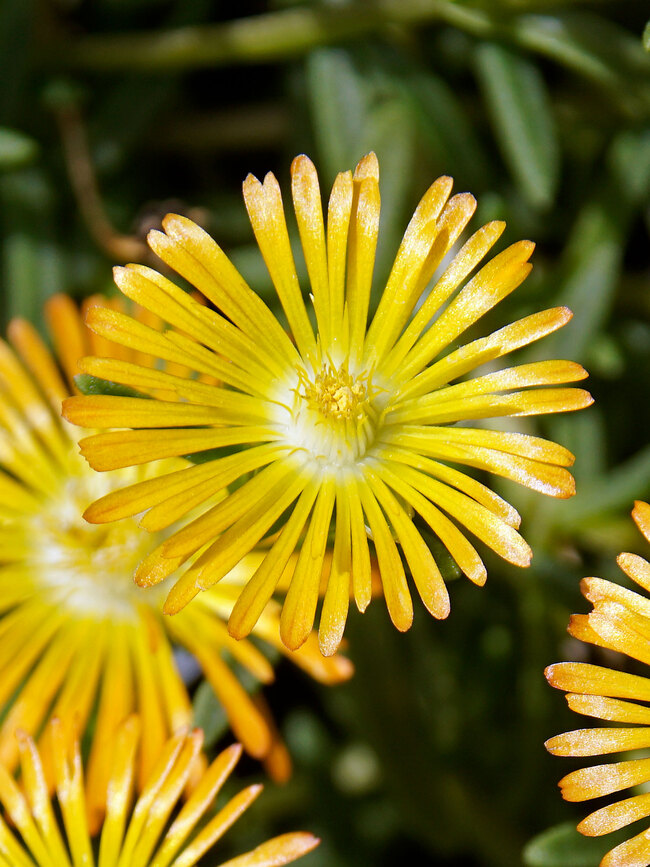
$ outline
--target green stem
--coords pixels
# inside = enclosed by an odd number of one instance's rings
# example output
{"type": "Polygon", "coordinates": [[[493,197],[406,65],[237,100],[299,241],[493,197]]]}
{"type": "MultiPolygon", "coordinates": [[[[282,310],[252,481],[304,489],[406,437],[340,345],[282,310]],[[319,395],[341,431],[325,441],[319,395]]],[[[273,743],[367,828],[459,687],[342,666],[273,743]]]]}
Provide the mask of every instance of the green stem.
{"type": "MultiPolygon", "coordinates": [[[[137,70],[141,72],[180,70],[237,63],[250,64],[270,62],[300,56],[317,47],[369,34],[393,25],[415,25],[430,21],[440,21],[458,28],[478,38],[502,38],[517,46],[549,58],[606,88],[620,92],[626,80],[624,72],[604,58],[576,44],[562,16],[522,15],[506,19],[499,15],[461,5],[453,0],[367,0],[367,2],[344,6],[292,8],[217,24],[135,34],[93,35],[60,43],[44,52],[51,67],[100,71],[137,70]]],[[[641,102],[650,112],[650,96],[644,87],[641,102]]]]}

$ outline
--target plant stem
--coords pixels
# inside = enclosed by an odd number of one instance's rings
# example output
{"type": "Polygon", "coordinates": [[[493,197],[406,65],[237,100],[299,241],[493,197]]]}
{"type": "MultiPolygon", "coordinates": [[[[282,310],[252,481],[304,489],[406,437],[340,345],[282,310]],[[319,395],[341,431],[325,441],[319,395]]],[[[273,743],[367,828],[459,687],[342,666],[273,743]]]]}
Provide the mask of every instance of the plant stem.
{"type": "Polygon", "coordinates": [[[132,71],[144,73],[174,70],[178,71],[232,64],[266,63],[298,57],[317,47],[357,38],[394,26],[410,26],[432,21],[443,22],[481,39],[502,39],[515,46],[550,59],[609,91],[622,112],[630,116],[650,115],[650,75],[646,78],[635,57],[635,76],[625,74],[633,71],[575,40],[575,29],[580,23],[571,12],[552,15],[508,14],[503,8],[492,11],[465,6],[453,0],[367,0],[346,6],[290,8],[212,25],[192,26],[133,34],[90,35],[45,46],[42,54],[51,68],[107,72],[132,71]]]}

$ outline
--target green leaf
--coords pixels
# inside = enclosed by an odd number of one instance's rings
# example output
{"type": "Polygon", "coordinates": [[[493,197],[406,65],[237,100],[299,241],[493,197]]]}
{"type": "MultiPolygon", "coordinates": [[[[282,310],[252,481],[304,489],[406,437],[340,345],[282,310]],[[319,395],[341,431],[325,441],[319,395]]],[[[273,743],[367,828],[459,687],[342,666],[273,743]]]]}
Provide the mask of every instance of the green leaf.
{"type": "Polygon", "coordinates": [[[408,126],[414,126],[425,141],[427,162],[432,158],[440,171],[453,176],[460,185],[475,190],[487,173],[486,159],[460,94],[444,77],[438,76],[415,58],[406,48],[381,43],[367,45],[365,54],[377,82],[378,100],[386,100],[386,94],[393,93],[403,107],[408,109],[408,126]]]}
{"type": "Polygon", "coordinates": [[[620,230],[605,207],[599,203],[586,207],[572,234],[570,245],[569,258],[573,260],[564,283],[560,296],[561,303],[567,305],[574,313],[574,318],[554,339],[553,350],[558,356],[587,361],[591,342],[605,320],[619,276],[623,252],[623,246],[620,230]]]}
{"type": "Polygon", "coordinates": [[[83,395],[104,395],[128,397],[135,397],[149,400],[149,396],[130,387],[110,381],[88,374],[82,373],[74,377],[75,383],[83,395]]]}
{"type": "Polygon", "coordinates": [[[337,49],[318,49],[309,55],[306,64],[308,93],[317,145],[328,181],[332,181],[337,173],[346,167],[353,166],[363,154],[361,144],[368,106],[368,97],[363,79],[348,51],[337,49]]]}
{"type": "Polygon", "coordinates": [[[563,259],[561,278],[553,280],[561,285],[556,297],[557,302],[568,306],[575,315],[571,322],[543,344],[546,356],[567,357],[590,365],[592,352],[598,351],[597,338],[607,318],[620,277],[626,243],[631,221],[637,211],[642,208],[650,192],[650,133],[624,131],[616,136],[606,156],[608,172],[598,183],[593,198],[584,205],[571,232],[563,259]]]}
{"type": "Polygon", "coordinates": [[[508,28],[508,36],[514,39],[521,48],[537,52],[571,69],[603,88],[610,97],[609,105],[617,111],[632,117],[647,116],[650,111],[650,89],[648,85],[648,62],[638,38],[617,24],[593,13],[571,10],[558,11],[555,15],[523,15],[514,20],[508,28]]]}
{"type": "Polygon", "coordinates": [[[650,133],[647,129],[639,132],[633,131],[623,131],[615,138],[608,153],[608,166],[612,176],[612,184],[616,192],[622,199],[623,208],[634,208],[645,207],[650,193],[650,133]]]}
{"type": "Polygon", "coordinates": [[[585,837],[578,832],[573,823],[569,822],[552,827],[541,833],[528,843],[523,852],[523,859],[526,867],[597,867],[605,854],[611,849],[626,838],[625,831],[601,838],[585,837]]]}
{"type": "Polygon", "coordinates": [[[7,171],[22,167],[31,163],[37,158],[39,150],[38,145],[32,138],[18,131],[4,127],[0,127],[0,171],[7,171]]]}
{"type": "Polygon", "coordinates": [[[374,149],[379,160],[382,207],[382,211],[373,284],[376,290],[384,285],[397,250],[408,218],[407,214],[415,167],[415,135],[412,112],[398,96],[377,103],[370,111],[363,131],[362,148],[364,153],[374,149]]]}
{"type": "Polygon", "coordinates": [[[473,128],[461,103],[452,89],[443,78],[438,78],[428,71],[411,75],[405,82],[404,88],[414,105],[416,119],[446,172],[452,174],[457,181],[475,190],[479,186],[486,175],[486,161],[473,128]]]}
{"type": "Polygon", "coordinates": [[[54,293],[66,290],[66,263],[56,237],[56,215],[57,197],[52,182],[39,165],[0,175],[0,206],[2,210],[3,240],[1,251],[1,276],[4,289],[2,297],[5,302],[4,314],[6,318],[23,317],[37,324],[42,321],[42,307],[44,300],[54,293]]]}
{"type": "Polygon", "coordinates": [[[213,746],[220,737],[225,733],[229,726],[228,718],[224,708],[217,698],[211,685],[204,679],[197,688],[193,698],[193,713],[194,725],[203,730],[204,734],[204,748],[208,749],[213,746]]]}
{"type": "Polygon", "coordinates": [[[644,29],[642,40],[644,48],[646,51],[650,52],[650,22],[649,20],[644,29]]]}
{"type": "Polygon", "coordinates": [[[478,79],[483,91],[494,132],[505,160],[523,195],[533,208],[542,209],[550,207],[554,200],[559,176],[560,157],[555,123],[543,79],[535,64],[512,50],[496,43],[484,43],[477,46],[476,57],[478,79]]]}
{"type": "Polygon", "coordinates": [[[563,509],[562,525],[564,529],[584,524],[619,510],[629,511],[635,499],[647,499],[650,494],[650,446],[647,446],[590,485],[583,483],[576,496],[563,509]]]}

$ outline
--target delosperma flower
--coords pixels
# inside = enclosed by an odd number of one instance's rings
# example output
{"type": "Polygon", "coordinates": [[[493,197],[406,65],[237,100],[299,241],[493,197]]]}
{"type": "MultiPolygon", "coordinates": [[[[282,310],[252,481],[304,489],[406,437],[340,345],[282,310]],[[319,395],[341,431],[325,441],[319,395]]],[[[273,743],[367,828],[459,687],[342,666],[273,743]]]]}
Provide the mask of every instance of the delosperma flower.
{"type": "Polygon", "coordinates": [[[82,451],[94,468],[102,472],[204,451],[205,462],[168,474],[166,483],[136,482],[99,499],[85,512],[89,522],[105,523],[146,511],[141,525],[153,531],[170,526],[191,511],[187,524],[173,532],[139,568],[137,581],[148,587],[188,563],[166,598],[165,612],[176,614],[204,590],[218,584],[256,544],[266,544],[266,555],[239,595],[229,620],[230,634],[241,639],[251,631],[268,604],[295,550],[300,550],[281,614],[281,635],[288,648],[295,649],[308,639],[315,617],[328,549],[333,549],[318,633],[323,654],[334,654],[343,636],[351,594],[362,612],[371,599],[370,541],[377,556],[385,600],[393,623],[402,631],[411,627],[413,608],[405,564],[427,610],[440,619],[449,613],[449,593],[422,529],[433,532],[471,581],[483,585],[487,571],[468,533],[519,567],[529,564],[532,551],[517,531],[521,519],[513,507],[456,465],[491,471],[554,497],[572,496],[571,455],[564,447],[532,436],[468,426],[470,420],[577,410],[592,403],[587,391],[564,386],[587,375],[579,364],[560,360],[533,362],[466,377],[469,373],[557,330],[572,316],[566,308],[545,309],[460,346],[461,336],[528,276],[533,243],[521,240],[481,264],[504,230],[503,222],[490,222],[469,237],[451,260],[447,259],[474,212],[476,200],[466,192],[450,198],[452,179],[441,176],[426,192],[409,223],[386,284],[369,319],[380,206],[377,159],[371,153],[335,180],[324,219],[317,173],[307,156],[297,156],[292,165],[292,198],[310,286],[300,287],[278,184],[270,173],[262,183],[250,175],[244,183],[244,197],[256,239],[273,281],[288,328],[247,284],[212,238],[187,218],[171,215],[148,237],[152,251],[207,298],[206,307],[154,270],[136,264],[115,270],[116,283],[125,295],[161,317],[174,330],[161,333],[114,310],[91,310],[87,321],[96,334],[193,371],[182,376],[115,359],[87,358],[80,365],[87,374],[137,389],[137,396],[97,395],[75,397],[66,402],[65,417],[89,428],[121,428],[82,439],[82,451]],[[205,375],[220,385],[200,381],[205,375]]]}
{"type": "MultiPolygon", "coordinates": [[[[0,763],[13,770],[18,760],[16,728],[36,736],[51,715],[82,730],[93,721],[86,794],[99,816],[103,809],[111,758],[106,746],[124,717],[137,710],[147,731],[138,758],[140,782],[148,775],[169,735],[192,722],[191,700],[172,651],[180,646],[192,653],[223,706],[235,734],[248,752],[259,758],[273,757],[275,776],[287,775],[287,760],[258,697],[251,696],[239,681],[233,662],[249,671],[259,683],[270,683],[275,671],[265,649],[287,651],[280,639],[278,603],[267,609],[253,633],[260,643],[234,641],[225,624],[241,588],[266,555],[255,551],[242,558],[226,578],[175,619],[161,616],[164,589],[146,591],[134,584],[133,573],[146,552],[151,537],[132,520],[98,528],[82,520],[83,509],[97,496],[125,483],[167,484],[166,471],[183,472],[184,461],[171,460],[110,475],[96,474],[78,454],[77,440],[82,432],[60,420],[61,400],[71,392],[49,351],[29,323],[14,320],[8,329],[16,351],[0,340],[0,513],[2,517],[0,567],[0,704],[7,710],[0,727],[0,763]]],[[[48,303],[47,312],[58,355],[69,378],[75,374],[78,357],[90,351],[115,352],[122,361],[154,362],[89,334],[73,301],[58,295],[48,303]]],[[[315,633],[291,659],[323,683],[337,683],[351,676],[352,664],[343,657],[322,658],[315,633]]],[[[47,772],[52,766],[48,733],[43,735],[40,745],[47,772]]],[[[94,298],[88,303],[91,310],[106,309],[107,300],[94,298]]],[[[114,300],[111,312],[124,305],[114,300]]],[[[146,313],[146,321],[155,325],[155,318],[146,313]]]]}
{"type": "MultiPolygon", "coordinates": [[[[549,666],[545,674],[551,686],[568,691],[567,700],[571,709],[584,715],[620,725],[576,730],[552,738],[545,744],[551,753],[562,756],[594,756],[638,750],[644,751],[639,757],[588,767],[570,773],[559,782],[563,797],[570,801],[582,801],[609,795],[650,781],[650,760],[646,757],[650,744],[650,678],[627,672],[585,663],[565,662],[549,666]]],[[[650,664],[650,599],[613,582],[597,578],[585,578],[582,583],[582,592],[594,607],[588,615],[572,615],[569,632],[579,640],[612,650],[645,664],[650,664]]],[[[650,816],[650,794],[638,792],[594,811],[577,826],[587,836],[604,835],[650,816]]],[[[601,867],[646,867],[650,862],[650,826],[610,851],[602,860],[601,867]]],[[[617,561],[622,570],[646,592],[650,592],[650,563],[636,553],[621,553],[617,561]]],[[[632,514],[645,539],[650,542],[650,505],[637,501],[632,514]]]]}
{"type": "MultiPolygon", "coordinates": [[[[177,734],[163,744],[147,776],[140,796],[132,803],[137,751],[147,738],[146,730],[140,738],[140,722],[135,716],[123,722],[106,748],[111,752],[111,768],[106,791],[107,813],[99,828],[90,830],[86,813],[90,810],[79,743],[55,717],[49,726],[57,799],[62,821],[60,826],[50,800],[41,754],[31,737],[18,731],[22,788],[0,764],[0,851],[5,867],[170,867],[193,867],[214,846],[261,792],[260,784],[242,790],[216,812],[209,812],[242,752],[237,743],[221,753],[197,780],[192,794],[173,817],[182,793],[193,773],[202,743],[202,730],[177,734]],[[98,835],[98,857],[93,852],[92,837],[98,835]]],[[[293,832],[271,839],[248,853],[222,863],[220,867],[282,867],[312,850],[320,841],[309,833],[293,832]]]]}

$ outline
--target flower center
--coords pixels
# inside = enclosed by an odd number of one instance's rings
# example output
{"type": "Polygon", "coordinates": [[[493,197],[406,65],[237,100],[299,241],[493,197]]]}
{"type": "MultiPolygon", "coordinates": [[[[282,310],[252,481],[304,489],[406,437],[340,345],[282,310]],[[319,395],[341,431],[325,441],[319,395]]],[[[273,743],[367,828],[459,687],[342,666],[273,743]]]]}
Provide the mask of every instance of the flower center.
{"type": "Polygon", "coordinates": [[[364,405],[368,400],[368,383],[354,379],[347,370],[343,369],[338,370],[330,365],[323,367],[316,376],[313,383],[307,380],[303,383],[303,396],[312,410],[319,412],[325,418],[336,420],[353,420],[362,421],[364,413],[364,405]]]}
{"type": "Polygon", "coordinates": [[[368,373],[352,374],[346,366],[336,367],[328,362],[315,375],[310,376],[303,370],[298,370],[298,383],[295,389],[290,428],[291,437],[297,447],[307,449],[315,459],[335,467],[349,467],[361,459],[374,441],[380,421],[383,392],[372,381],[372,377],[368,373]]]}
{"type": "Polygon", "coordinates": [[[39,591],[54,607],[64,608],[78,616],[125,621],[138,619],[138,606],[143,603],[156,606],[161,602],[161,592],[154,592],[154,598],[133,583],[133,574],[138,564],[150,550],[151,540],[148,533],[138,528],[134,520],[128,520],[100,526],[88,524],[82,517],[83,509],[99,495],[106,492],[106,482],[84,468],[82,475],[70,478],[55,497],[34,516],[31,532],[35,544],[28,561],[39,591]],[[98,481],[103,489],[98,492],[98,481]]]}

